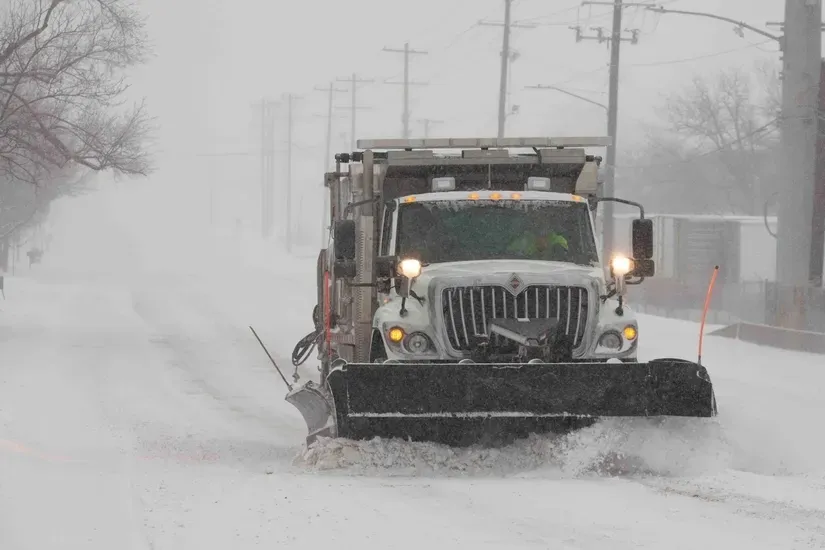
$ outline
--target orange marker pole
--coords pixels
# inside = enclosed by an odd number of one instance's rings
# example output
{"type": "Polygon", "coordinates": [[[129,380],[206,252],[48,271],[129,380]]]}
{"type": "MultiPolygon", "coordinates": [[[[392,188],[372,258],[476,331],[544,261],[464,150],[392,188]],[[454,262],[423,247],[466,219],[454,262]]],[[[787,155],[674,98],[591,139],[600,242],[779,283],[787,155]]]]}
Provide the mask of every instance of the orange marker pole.
{"type": "Polygon", "coordinates": [[[328,357],[331,357],[332,353],[331,348],[331,308],[330,275],[329,271],[324,271],[324,333],[325,343],[327,350],[328,357]]]}
{"type": "Polygon", "coordinates": [[[707,313],[709,309],[712,294],[719,268],[718,264],[714,268],[712,276],[708,287],[701,320],[701,325],[699,338],[698,357],[698,364],[701,365],[703,343],[704,329],[707,313]]]}

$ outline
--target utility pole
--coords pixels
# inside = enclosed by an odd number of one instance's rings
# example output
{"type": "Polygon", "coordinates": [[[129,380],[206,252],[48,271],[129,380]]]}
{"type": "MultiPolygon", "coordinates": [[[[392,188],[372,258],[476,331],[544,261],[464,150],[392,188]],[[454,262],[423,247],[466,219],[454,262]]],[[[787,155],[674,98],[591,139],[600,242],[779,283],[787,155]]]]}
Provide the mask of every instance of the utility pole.
{"type": "Polygon", "coordinates": [[[419,119],[419,122],[423,123],[424,131],[424,138],[428,138],[429,136],[430,125],[434,125],[443,124],[445,121],[431,119],[427,118],[419,119]]]}
{"type": "Polygon", "coordinates": [[[332,136],[333,104],[334,100],[334,95],[337,93],[342,93],[348,91],[347,89],[336,88],[334,82],[330,82],[327,88],[315,87],[315,90],[327,92],[328,106],[326,117],[327,121],[326,138],[325,149],[324,166],[325,172],[329,172],[332,164],[332,154],[331,150],[332,136]]]}
{"type": "MultiPolygon", "coordinates": [[[[811,275],[811,258],[817,134],[818,126],[818,89],[820,80],[822,8],[820,0],[786,0],[782,54],[783,65],[781,134],[782,138],[782,157],[780,161],[780,184],[779,219],[777,235],[777,281],[782,284],[796,286],[807,286],[811,275]]],[[[798,312],[801,308],[795,307],[793,311],[798,312]]]]}
{"type": "Polygon", "coordinates": [[[358,106],[357,101],[357,85],[360,83],[370,83],[375,81],[368,79],[362,79],[357,76],[357,74],[353,73],[350,78],[344,79],[339,78],[338,82],[346,82],[350,84],[351,98],[351,104],[349,108],[351,112],[351,136],[350,134],[351,148],[353,151],[357,148],[356,123],[356,112],[366,108],[358,106]]]}
{"type": "Polygon", "coordinates": [[[277,103],[267,99],[262,99],[256,106],[260,113],[260,164],[261,220],[261,234],[263,238],[271,238],[274,222],[273,210],[274,204],[275,158],[275,110],[277,103]]]}
{"type": "MultiPolygon", "coordinates": [[[[622,41],[628,41],[635,45],[638,41],[638,30],[631,30],[632,38],[622,38],[622,13],[624,7],[635,6],[649,6],[649,4],[637,3],[626,3],[621,0],[614,0],[610,2],[586,1],[582,5],[613,5],[612,29],[609,37],[604,36],[602,29],[597,29],[597,35],[593,37],[583,35],[580,27],[573,27],[576,32],[576,41],[589,40],[596,40],[601,43],[608,40],[610,48],[610,64],[609,77],[607,134],[613,140],[606,153],[605,179],[602,191],[603,196],[610,197],[615,196],[615,167],[617,154],[619,73],[620,65],[620,49],[622,41]]],[[[603,204],[602,240],[603,258],[608,259],[614,252],[614,203],[608,201],[603,204]]]]}
{"type": "MultiPolygon", "coordinates": [[[[825,117],[821,116],[817,120],[818,133],[816,154],[817,158],[812,220],[810,267],[810,281],[815,286],[821,287],[825,286],[823,279],[823,263],[825,263],[825,117]]],[[[825,59],[820,66],[819,113],[825,113],[825,59]]]]}
{"type": "Polygon", "coordinates": [[[409,78],[409,58],[411,54],[424,55],[429,53],[425,51],[415,50],[411,50],[407,41],[402,49],[394,49],[385,47],[382,51],[403,54],[403,82],[386,82],[389,84],[403,84],[403,102],[402,125],[402,137],[409,140],[410,134],[410,128],[409,89],[410,85],[425,85],[428,83],[420,82],[411,82],[409,78]]]}
{"type": "Polygon", "coordinates": [[[507,102],[507,88],[509,64],[511,53],[510,38],[511,28],[535,28],[536,24],[522,23],[513,23],[511,16],[512,0],[504,0],[505,6],[504,23],[483,21],[479,21],[478,25],[485,26],[503,26],[500,78],[498,109],[498,129],[497,136],[500,138],[504,137],[507,112],[506,106],[507,102]]]}
{"type": "Polygon", "coordinates": [[[287,95],[287,134],[286,191],[285,240],[286,248],[288,253],[292,253],[293,241],[292,202],[292,159],[293,137],[293,113],[294,101],[301,98],[291,93],[287,95]]]}
{"type": "MultiPolygon", "coordinates": [[[[335,83],[331,81],[327,89],[316,87],[315,89],[319,91],[326,91],[328,95],[328,107],[326,116],[327,122],[324,164],[324,169],[325,173],[330,172],[332,164],[332,154],[331,150],[332,136],[332,128],[334,95],[337,93],[342,93],[349,90],[334,87],[335,83]]],[[[330,222],[329,213],[329,194],[324,186],[322,190],[323,197],[322,202],[323,206],[323,210],[321,214],[321,247],[325,248],[328,242],[326,237],[330,222]]]]}

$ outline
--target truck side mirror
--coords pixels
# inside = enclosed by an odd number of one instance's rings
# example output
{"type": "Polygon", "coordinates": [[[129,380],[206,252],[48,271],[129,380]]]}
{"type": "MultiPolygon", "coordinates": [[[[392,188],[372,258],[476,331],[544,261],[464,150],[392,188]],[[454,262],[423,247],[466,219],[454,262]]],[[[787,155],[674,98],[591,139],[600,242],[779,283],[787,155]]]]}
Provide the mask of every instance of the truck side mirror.
{"type": "Polygon", "coordinates": [[[336,261],[351,261],[355,260],[356,254],[356,226],[354,220],[341,220],[335,222],[334,229],[334,255],[336,261]]]}
{"type": "Polygon", "coordinates": [[[642,277],[646,278],[655,276],[655,262],[651,259],[641,259],[633,261],[634,265],[632,271],[627,275],[634,277],[642,277]]]}
{"type": "Polygon", "coordinates": [[[396,275],[398,260],[397,256],[380,256],[376,258],[375,266],[376,264],[376,276],[379,278],[394,278],[396,275]]]}
{"type": "Polygon", "coordinates": [[[635,261],[644,260],[649,260],[653,258],[653,221],[650,219],[634,219],[632,222],[632,243],[633,257],[635,261]]]}

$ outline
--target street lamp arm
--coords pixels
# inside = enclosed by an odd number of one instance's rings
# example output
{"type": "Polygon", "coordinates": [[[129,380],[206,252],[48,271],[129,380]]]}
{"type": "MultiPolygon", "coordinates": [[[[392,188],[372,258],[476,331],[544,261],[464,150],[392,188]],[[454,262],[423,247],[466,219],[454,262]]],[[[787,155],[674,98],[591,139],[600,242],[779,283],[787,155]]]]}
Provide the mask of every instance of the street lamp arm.
{"type": "Polygon", "coordinates": [[[528,86],[527,88],[533,89],[537,89],[554,90],[581,100],[594,105],[598,106],[607,111],[608,107],[605,105],[585,97],[554,86],[542,85],[537,85],[535,86],[528,86]]]}
{"type": "Polygon", "coordinates": [[[660,6],[651,6],[646,9],[657,13],[668,14],[666,13],[675,14],[690,15],[715,19],[734,24],[739,27],[741,27],[768,38],[777,41],[781,41],[781,37],[772,34],[750,25],[742,21],[738,21],[730,18],[709,13],[679,10],[666,9],[660,6]]]}

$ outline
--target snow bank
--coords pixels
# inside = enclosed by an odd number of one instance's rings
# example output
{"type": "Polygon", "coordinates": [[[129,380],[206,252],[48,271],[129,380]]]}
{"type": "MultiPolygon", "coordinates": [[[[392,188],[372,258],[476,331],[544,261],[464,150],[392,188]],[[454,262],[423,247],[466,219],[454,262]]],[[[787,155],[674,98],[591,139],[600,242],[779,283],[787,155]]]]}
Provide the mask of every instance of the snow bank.
{"type": "Polygon", "coordinates": [[[501,448],[455,448],[429,443],[376,439],[365,441],[355,441],[323,438],[305,449],[296,459],[295,464],[311,472],[335,471],[356,475],[416,476],[421,475],[466,476],[493,476],[538,475],[544,477],[567,477],[631,475],[697,475],[724,470],[731,462],[724,436],[714,420],[670,419],[662,422],[645,419],[611,419],[571,434],[534,436],[501,448]]]}

